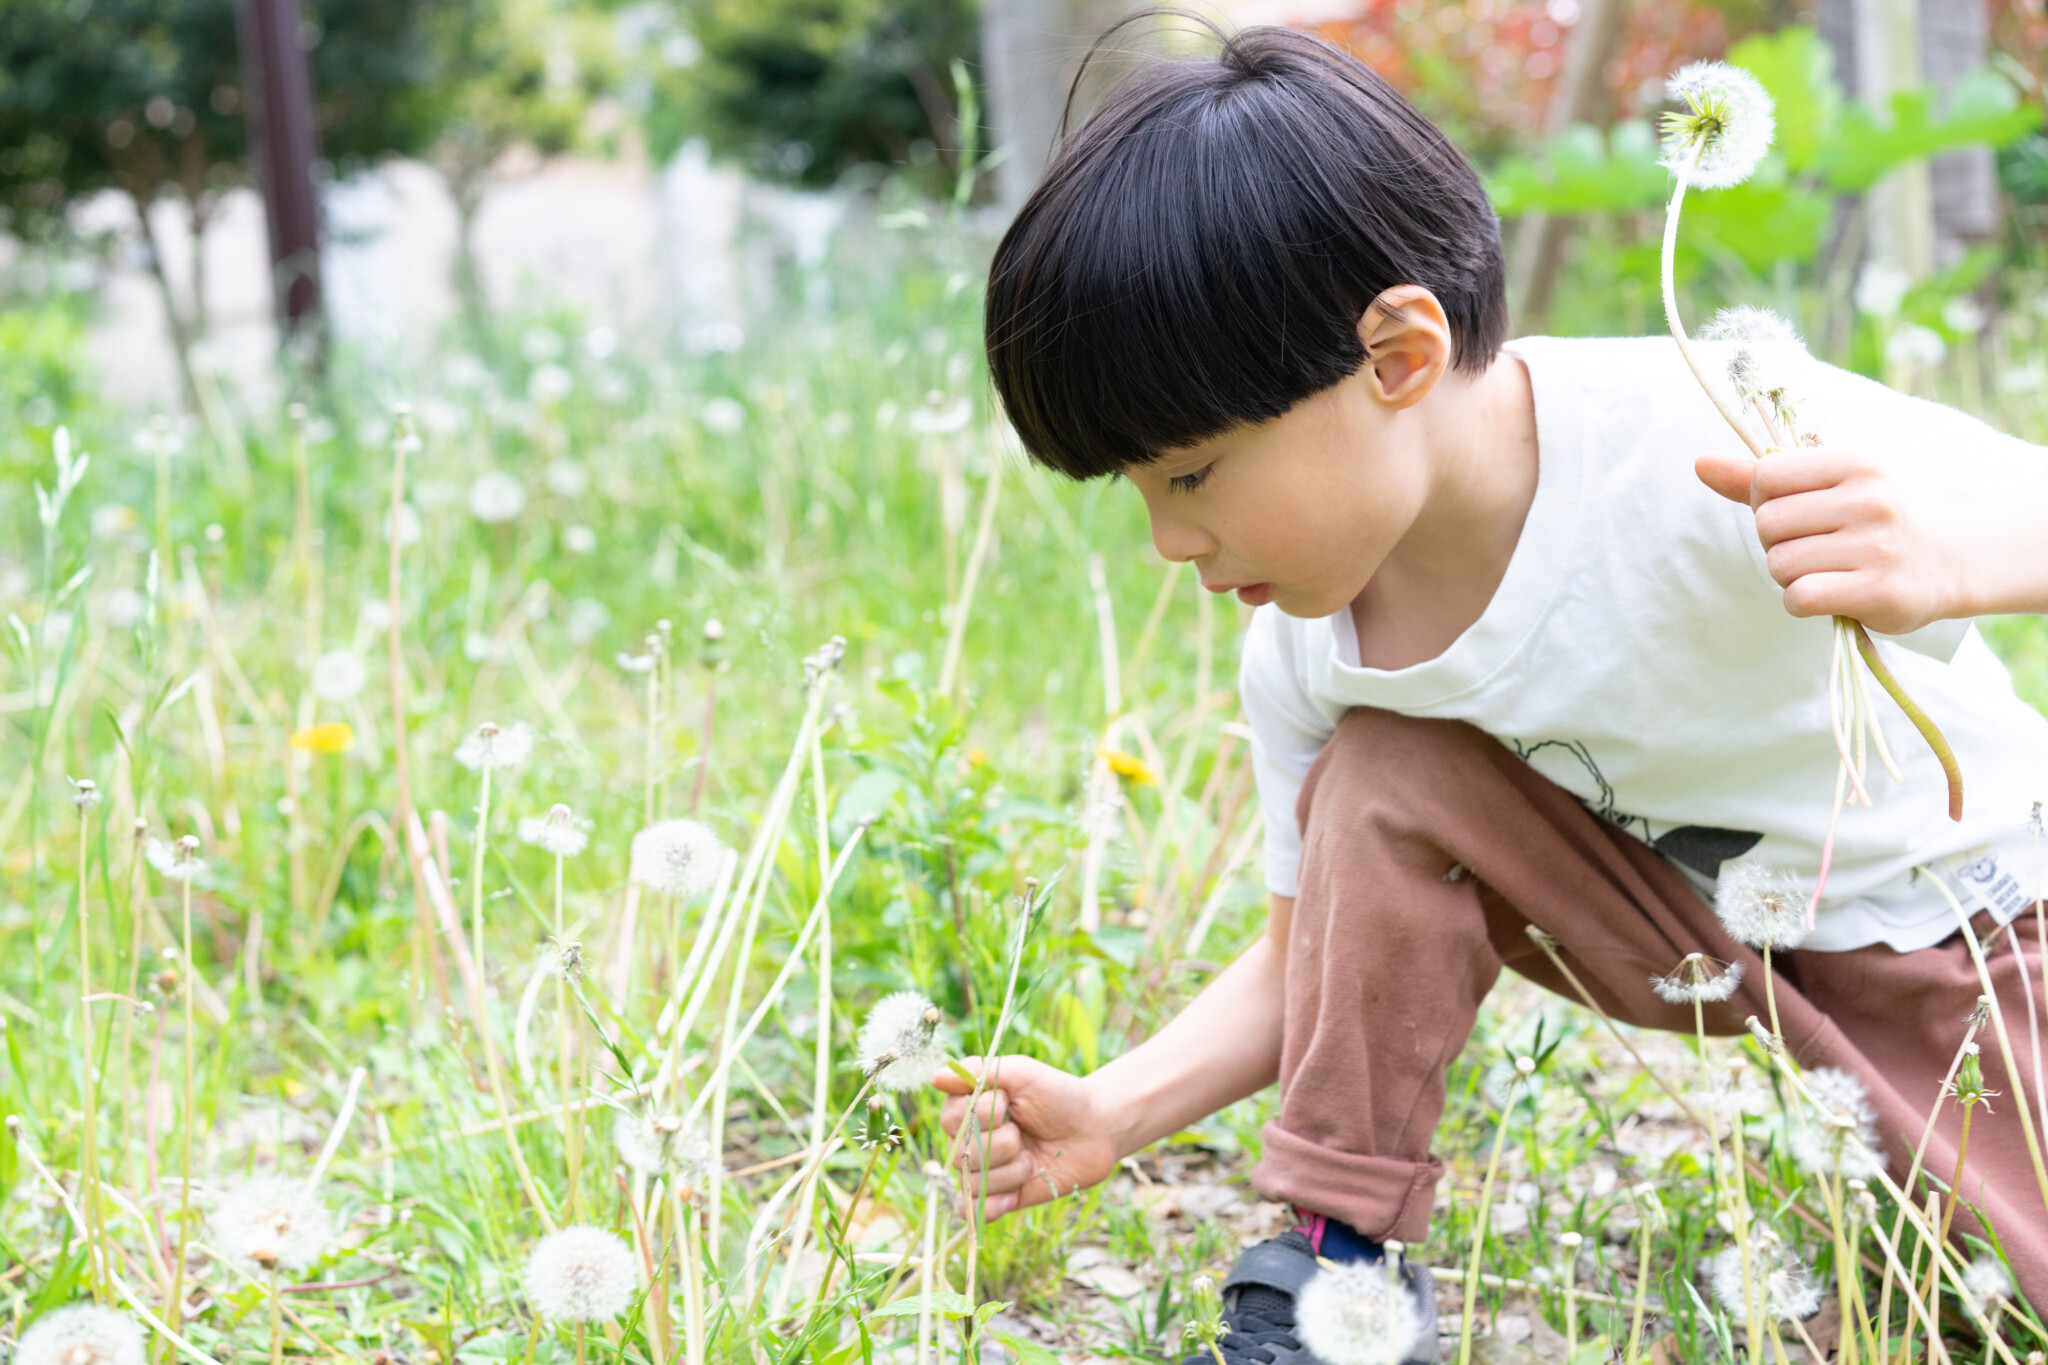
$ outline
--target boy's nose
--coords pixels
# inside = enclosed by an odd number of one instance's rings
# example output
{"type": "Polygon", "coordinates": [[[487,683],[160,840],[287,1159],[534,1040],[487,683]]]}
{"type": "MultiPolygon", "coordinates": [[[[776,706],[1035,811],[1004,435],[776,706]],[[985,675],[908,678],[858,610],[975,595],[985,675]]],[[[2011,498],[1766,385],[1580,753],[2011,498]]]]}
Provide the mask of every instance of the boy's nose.
{"type": "Polygon", "coordinates": [[[1174,518],[1153,514],[1150,519],[1153,542],[1158,553],[1170,562],[1191,562],[1214,552],[1216,546],[1213,538],[1199,528],[1174,518]]]}

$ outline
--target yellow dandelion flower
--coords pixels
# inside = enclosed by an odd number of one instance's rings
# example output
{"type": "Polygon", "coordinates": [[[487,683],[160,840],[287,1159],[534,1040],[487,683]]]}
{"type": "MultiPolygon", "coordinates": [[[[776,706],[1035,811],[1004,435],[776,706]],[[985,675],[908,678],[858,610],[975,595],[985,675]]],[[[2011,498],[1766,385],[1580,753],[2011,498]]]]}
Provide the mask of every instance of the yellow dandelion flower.
{"type": "Polygon", "coordinates": [[[1157,777],[1153,770],[1139,757],[1126,751],[1106,748],[1099,752],[1115,773],[1141,785],[1157,785],[1157,777]]]}
{"type": "Polygon", "coordinates": [[[345,752],[352,746],[354,738],[353,728],[347,722],[325,722],[292,732],[289,743],[292,748],[320,754],[335,755],[345,752]]]}
{"type": "Polygon", "coordinates": [[[967,761],[970,766],[981,766],[988,763],[989,757],[985,750],[978,747],[973,747],[968,750],[966,754],[967,761]]]}

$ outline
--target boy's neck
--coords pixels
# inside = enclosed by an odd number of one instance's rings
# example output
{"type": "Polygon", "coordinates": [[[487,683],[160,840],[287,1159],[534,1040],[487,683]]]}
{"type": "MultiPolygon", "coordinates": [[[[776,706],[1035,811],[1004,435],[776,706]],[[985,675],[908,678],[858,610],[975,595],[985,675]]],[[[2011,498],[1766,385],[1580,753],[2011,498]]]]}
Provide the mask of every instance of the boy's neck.
{"type": "Polygon", "coordinates": [[[1420,513],[1351,605],[1361,665],[1386,670],[1409,667],[1438,657],[1481,617],[1507,571],[1537,488],[1538,456],[1534,402],[1526,366],[1504,351],[1483,374],[1470,377],[1448,372],[1415,412],[1425,419],[1423,453],[1430,470],[1429,491],[1420,513]]]}

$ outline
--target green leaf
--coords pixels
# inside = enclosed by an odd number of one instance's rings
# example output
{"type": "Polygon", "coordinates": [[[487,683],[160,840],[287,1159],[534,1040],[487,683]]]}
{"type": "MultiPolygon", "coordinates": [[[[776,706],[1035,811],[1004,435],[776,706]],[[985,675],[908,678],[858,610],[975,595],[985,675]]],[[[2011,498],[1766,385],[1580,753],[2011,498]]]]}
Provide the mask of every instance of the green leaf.
{"type": "Polygon", "coordinates": [[[955,1319],[966,1317],[973,1313],[974,1307],[964,1295],[953,1291],[942,1291],[929,1296],[920,1295],[898,1300],[876,1309],[867,1316],[871,1319],[882,1318],[919,1317],[923,1314],[928,1297],[934,1313],[955,1319]]]}
{"type": "Polygon", "coordinates": [[[1043,1346],[1013,1334],[1000,1331],[991,1331],[988,1335],[1011,1351],[1019,1365],[1060,1365],[1059,1358],[1043,1346]]]}
{"type": "Polygon", "coordinates": [[[1648,123],[1634,119],[1617,124],[1607,135],[1588,125],[1574,125],[1535,157],[1511,157],[1500,164],[1487,186],[1497,212],[1506,219],[1537,211],[1565,215],[1642,209],[1662,203],[1671,190],[1671,175],[1659,162],[1655,136],[1648,123]]]}
{"type": "Polygon", "coordinates": [[[1946,113],[1936,113],[1934,93],[1927,88],[1893,93],[1887,119],[1860,103],[1845,112],[1838,135],[1817,156],[1815,165],[1829,186],[1845,193],[1867,189],[1888,172],[1908,162],[1973,145],[2003,146],[2041,125],[2041,110],[2023,102],[2010,82],[1992,70],[1981,69],[1959,78],[1950,92],[1946,113]]]}
{"type": "Polygon", "coordinates": [[[1812,28],[1791,25],[1774,33],[1754,35],[1735,46],[1727,56],[1730,63],[1753,74],[1773,99],[1776,125],[1775,149],[1794,172],[1810,169],[1821,149],[1834,137],[1842,116],[1843,94],[1834,75],[1834,53],[1812,28]]]}
{"type": "Polygon", "coordinates": [[[1608,1338],[1603,1335],[1581,1343],[1575,1353],[1570,1356],[1567,1365],[1605,1365],[1611,1353],[1611,1345],[1608,1338]]]}
{"type": "Polygon", "coordinates": [[[972,1315],[975,1329],[977,1334],[993,1317],[1011,1307],[1010,1301],[987,1301],[976,1307],[972,1315]]]}

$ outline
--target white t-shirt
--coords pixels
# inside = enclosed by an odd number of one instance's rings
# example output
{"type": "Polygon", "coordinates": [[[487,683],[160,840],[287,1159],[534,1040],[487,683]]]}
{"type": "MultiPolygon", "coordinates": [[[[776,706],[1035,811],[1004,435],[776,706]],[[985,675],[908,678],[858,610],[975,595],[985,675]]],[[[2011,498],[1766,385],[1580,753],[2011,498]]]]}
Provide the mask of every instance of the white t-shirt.
{"type": "MultiPolygon", "coordinates": [[[[1766,567],[1752,512],[1709,491],[1692,471],[1698,453],[1742,449],[1667,339],[1528,339],[1508,346],[1529,369],[1540,445],[1537,489],[1504,579],[1480,618],[1438,658],[1396,671],[1361,667],[1350,610],[1308,621],[1259,607],[1245,639],[1240,678],[1265,824],[1267,887],[1293,896],[1302,844],[1294,807],[1305,775],[1346,709],[1357,705],[1466,721],[1498,738],[1595,812],[1651,843],[1707,893],[1723,862],[1748,857],[1814,882],[1839,767],[1824,689],[1833,645],[1830,620],[1791,618],[1766,567]]],[[[1903,685],[1944,731],[1960,760],[1966,800],[1962,822],[1948,820],[1945,778],[1927,746],[1873,681],[1870,688],[1886,740],[1905,777],[1896,784],[1871,760],[1871,808],[1845,808],[1810,949],[1843,950],[1884,942],[1904,952],[1941,941],[1957,927],[1942,893],[1913,876],[1917,864],[1936,864],[1967,906],[2011,919],[2037,894],[2033,804],[2048,797],[2048,720],[2015,695],[2008,673],[1969,622],[1945,622],[1878,645],[1903,685]]],[[[1790,362],[1800,425],[1830,445],[1876,457],[1931,499],[1992,499],[2042,477],[2048,453],[1958,413],[1802,356],[1790,362]]],[[[1726,351],[1703,347],[1718,372],[1726,351]]]]}

